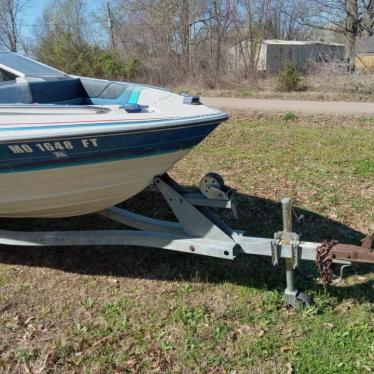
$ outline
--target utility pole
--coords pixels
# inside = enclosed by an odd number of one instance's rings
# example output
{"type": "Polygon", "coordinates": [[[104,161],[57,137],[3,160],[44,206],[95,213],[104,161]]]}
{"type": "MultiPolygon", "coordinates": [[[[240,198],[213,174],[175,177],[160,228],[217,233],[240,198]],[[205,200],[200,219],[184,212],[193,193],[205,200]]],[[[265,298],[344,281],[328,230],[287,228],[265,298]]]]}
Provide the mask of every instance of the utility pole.
{"type": "Polygon", "coordinates": [[[110,36],[110,45],[113,50],[115,48],[114,35],[114,19],[112,18],[110,6],[108,1],[107,3],[108,19],[108,24],[110,36]]]}
{"type": "Polygon", "coordinates": [[[210,53],[210,62],[209,60],[210,74],[212,71],[213,62],[212,64],[213,57],[213,43],[212,26],[212,11],[213,10],[209,9],[209,29],[210,53]]]}

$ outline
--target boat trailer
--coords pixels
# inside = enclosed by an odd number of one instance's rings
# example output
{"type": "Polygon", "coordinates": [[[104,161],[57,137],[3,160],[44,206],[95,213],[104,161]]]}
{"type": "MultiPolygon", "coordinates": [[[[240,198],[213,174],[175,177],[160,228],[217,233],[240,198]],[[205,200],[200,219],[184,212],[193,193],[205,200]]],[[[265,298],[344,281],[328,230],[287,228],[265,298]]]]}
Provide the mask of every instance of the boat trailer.
{"type": "Polygon", "coordinates": [[[271,256],[274,267],[278,265],[281,259],[286,259],[286,277],[285,302],[290,306],[297,307],[301,305],[309,306],[312,301],[306,294],[298,291],[295,285],[294,272],[303,260],[316,262],[322,281],[328,284],[332,282],[332,263],[338,263],[344,265],[355,263],[367,263],[374,264],[373,235],[364,238],[362,246],[339,244],[335,241],[327,241],[319,243],[301,241],[299,235],[293,231],[292,222],[293,214],[292,201],[289,197],[282,199],[283,230],[275,233],[273,238],[261,238],[244,235],[243,231],[230,228],[210,208],[219,208],[232,209],[235,215],[235,206],[233,202],[233,191],[225,185],[223,179],[217,174],[211,173],[202,178],[199,189],[186,188],[181,186],[168,175],[154,177],[154,184],[163,196],[176,217],[178,222],[160,220],[139,215],[118,207],[113,207],[98,213],[106,217],[132,228],[124,230],[96,230],[74,231],[28,232],[0,230],[0,245],[29,246],[140,246],[171,250],[233,260],[240,254],[271,256]]]}

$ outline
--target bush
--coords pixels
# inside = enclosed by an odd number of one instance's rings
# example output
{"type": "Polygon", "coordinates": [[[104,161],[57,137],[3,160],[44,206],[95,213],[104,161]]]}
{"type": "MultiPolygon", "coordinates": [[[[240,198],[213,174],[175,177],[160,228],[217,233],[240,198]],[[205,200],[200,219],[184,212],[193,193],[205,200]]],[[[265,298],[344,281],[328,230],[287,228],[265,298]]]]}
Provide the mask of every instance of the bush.
{"type": "Polygon", "coordinates": [[[60,33],[47,36],[41,39],[34,53],[38,60],[68,73],[83,76],[114,80],[132,80],[141,75],[143,68],[142,62],[138,59],[130,56],[125,59],[121,58],[116,51],[103,48],[100,46],[91,44],[87,42],[74,40],[73,36],[67,33],[60,33]]]}
{"type": "Polygon", "coordinates": [[[280,72],[277,77],[276,87],[278,91],[287,92],[296,91],[300,89],[301,77],[301,73],[299,69],[296,64],[289,62],[288,61],[280,72]]]}
{"type": "Polygon", "coordinates": [[[296,120],[297,117],[295,113],[291,112],[286,112],[283,116],[283,120],[288,121],[292,121],[296,120]]]}

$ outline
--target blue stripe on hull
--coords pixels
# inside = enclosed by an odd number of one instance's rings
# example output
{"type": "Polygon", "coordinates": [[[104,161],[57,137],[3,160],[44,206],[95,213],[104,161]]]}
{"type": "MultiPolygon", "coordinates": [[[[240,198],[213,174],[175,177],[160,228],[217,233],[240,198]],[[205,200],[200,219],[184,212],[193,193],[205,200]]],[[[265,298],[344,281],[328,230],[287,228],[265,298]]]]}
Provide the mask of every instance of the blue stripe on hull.
{"type": "Polygon", "coordinates": [[[193,148],[215,129],[218,123],[208,124],[166,129],[154,131],[150,130],[142,132],[109,134],[80,137],[68,137],[44,140],[35,140],[0,144],[0,173],[6,173],[37,170],[77,165],[112,161],[119,160],[146,157],[175,152],[180,150],[193,148]]]}
{"type": "Polygon", "coordinates": [[[194,116],[189,117],[171,118],[149,119],[129,121],[122,121],[120,120],[116,121],[102,122],[98,121],[87,123],[89,122],[70,124],[58,124],[58,122],[51,124],[45,124],[41,125],[35,124],[24,124],[24,126],[15,127],[12,125],[7,126],[3,124],[0,127],[0,133],[5,132],[14,131],[19,132],[23,131],[42,130],[69,129],[96,128],[106,126],[120,127],[134,125],[156,125],[161,127],[169,128],[169,127],[182,125],[187,123],[192,124],[219,122],[224,121],[228,119],[227,115],[222,114],[213,118],[201,118],[194,116]]]}

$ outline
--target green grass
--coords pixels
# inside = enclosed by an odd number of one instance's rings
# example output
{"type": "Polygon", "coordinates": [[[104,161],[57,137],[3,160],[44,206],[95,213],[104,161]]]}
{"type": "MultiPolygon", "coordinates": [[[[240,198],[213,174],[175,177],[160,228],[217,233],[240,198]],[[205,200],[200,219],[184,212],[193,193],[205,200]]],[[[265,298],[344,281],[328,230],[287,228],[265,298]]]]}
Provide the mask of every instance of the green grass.
{"type": "Polygon", "coordinates": [[[374,119],[371,117],[362,116],[358,118],[358,123],[361,124],[365,125],[369,124],[370,125],[374,125],[374,119]]]}
{"type": "MultiPolygon", "coordinates": [[[[362,267],[353,273],[341,285],[325,287],[316,282],[318,275],[312,262],[303,264],[296,274],[297,285],[315,298],[315,304],[309,309],[287,310],[281,297],[285,286],[284,264],[273,269],[269,259],[255,256],[240,257],[234,262],[142,248],[32,248],[1,247],[0,252],[0,372],[22,373],[26,372],[127,373],[135,372],[190,373],[374,373],[374,275],[372,267],[362,267]]],[[[224,220],[257,236],[270,236],[281,227],[279,198],[291,195],[297,202],[298,212],[306,215],[305,225],[297,228],[305,240],[337,239],[342,242],[359,243],[363,233],[373,228],[374,204],[373,181],[374,127],[359,121],[304,118],[296,118],[286,121],[281,117],[238,118],[223,125],[193,152],[174,167],[172,175],[184,184],[197,184],[203,174],[211,170],[221,173],[228,183],[239,190],[236,197],[240,219],[235,220],[230,212],[222,212],[224,220]]],[[[155,191],[149,190],[125,203],[125,207],[160,217],[169,217],[170,213],[155,191]]],[[[58,225],[67,229],[114,226],[107,219],[93,216],[57,221],[58,225]]],[[[4,220],[1,227],[12,229],[48,228],[48,221],[4,220]]]]}
{"type": "Polygon", "coordinates": [[[374,160],[372,159],[360,159],[355,162],[355,171],[357,175],[364,177],[369,177],[373,175],[374,173],[374,160]]]}

